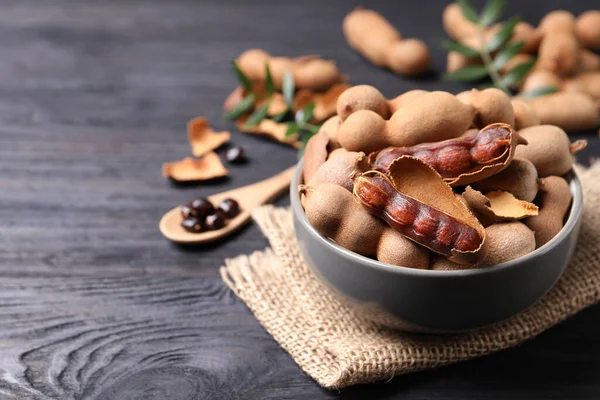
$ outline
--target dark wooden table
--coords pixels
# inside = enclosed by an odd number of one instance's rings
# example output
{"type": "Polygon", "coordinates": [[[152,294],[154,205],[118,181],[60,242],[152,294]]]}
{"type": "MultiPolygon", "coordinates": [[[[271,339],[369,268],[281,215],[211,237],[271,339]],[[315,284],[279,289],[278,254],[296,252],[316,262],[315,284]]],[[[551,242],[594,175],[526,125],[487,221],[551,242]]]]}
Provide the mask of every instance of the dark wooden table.
{"type": "MultiPolygon", "coordinates": [[[[253,161],[246,167],[231,167],[230,179],[197,186],[173,187],[160,176],[161,164],[190,154],[185,133],[186,120],[204,114],[217,128],[233,128],[222,120],[221,103],[235,84],[228,62],[250,46],[285,55],[320,54],[335,59],[353,83],[372,83],[391,96],[413,88],[463,90],[463,85],[443,83],[433,77],[417,80],[402,79],[370,65],[347,47],[341,32],[341,19],[355,5],[348,1],[245,2],[158,0],[69,1],[5,0],[0,3],[0,365],[0,399],[232,399],[333,398],[474,399],[539,398],[600,399],[600,307],[594,307],[517,348],[477,360],[422,373],[398,377],[389,382],[329,392],[302,372],[220,280],[217,271],[225,258],[264,248],[267,244],[256,226],[250,226],[230,240],[203,248],[180,248],[164,240],[156,226],[162,213],[186,200],[262,179],[292,164],[297,157],[293,149],[234,132],[233,141],[245,147],[253,161]]],[[[435,70],[443,70],[446,61],[437,41],[444,36],[440,23],[443,1],[377,2],[368,4],[386,15],[408,36],[423,38],[433,49],[435,70]]],[[[541,0],[512,3],[509,11],[535,23],[549,10],[563,7],[578,12],[596,5],[596,1],[541,0]]],[[[600,155],[600,140],[590,131],[590,145],[580,160],[600,155]]]]}

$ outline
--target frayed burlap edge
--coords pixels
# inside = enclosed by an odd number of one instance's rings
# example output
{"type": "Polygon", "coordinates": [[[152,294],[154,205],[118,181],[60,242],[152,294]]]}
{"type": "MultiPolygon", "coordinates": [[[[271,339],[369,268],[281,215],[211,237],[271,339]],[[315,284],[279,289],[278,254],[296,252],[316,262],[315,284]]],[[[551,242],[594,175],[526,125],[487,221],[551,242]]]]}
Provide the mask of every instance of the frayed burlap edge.
{"type": "Polygon", "coordinates": [[[577,168],[584,187],[584,207],[581,233],[572,262],[555,287],[539,302],[528,310],[509,320],[474,332],[449,336],[417,335],[388,330],[358,317],[338,300],[316,279],[302,260],[294,234],[290,209],[265,206],[253,211],[253,217],[269,240],[271,248],[261,252],[228,260],[220,272],[225,282],[251,310],[257,319],[274,338],[293,358],[302,369],[324,387],[337,388],[385,379],[401,374],[440,366],[492,353],[518,344],[535,336],[588,306],[600,301],[600,163],[596,162],[590,169],[577,168]]]}

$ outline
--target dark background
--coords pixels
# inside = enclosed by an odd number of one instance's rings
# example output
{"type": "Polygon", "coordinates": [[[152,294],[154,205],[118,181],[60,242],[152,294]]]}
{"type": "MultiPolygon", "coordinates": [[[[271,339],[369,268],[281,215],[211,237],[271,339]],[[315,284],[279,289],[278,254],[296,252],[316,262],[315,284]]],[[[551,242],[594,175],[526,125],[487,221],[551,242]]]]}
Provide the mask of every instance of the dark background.
{"type": "MultiPolygon", "coordinates": [[[[199,195],[206,195],[266,178],[296,162],[294,149],[234,132],[233,142],[243,145],[253,160],[245,167],[231,167],[229,180],[178,189],[160,177],[161,163],[190,155],[184,127],[188,119],[203,114],[218,129],[234,127],[222,120],[221,102],[235,85],[229,62],[244,50],[255,46],[280,55],[320,54],[337,61],[352,83],[373,84],[389,97],[414,88],[460,91],[468,87],[431,78],[405,79],[371,66],[346,45],[341,30],[342,17],[358,3],[347,1],[300,1],[246,2],[159,0],[68,1],[4,0],[0,2],[0,370],[0,399],[258,399],[317,398],[490,399],[523,398],[600,399],[600,308],[595,306],[519,347],[484,358],[426,372],[397,377],[389,382],[327,392],[301,371],[221,281],[217,272],[224,259],[268,246],[256,226],[249,226],[230,240],[203,248],[182,249],[162,238],[156,226],[161,215],[174,206],[199,195]]],[[[436,71],[444,70],[445,54],[437,44],[444,35],[440,22],[444,1],[368,1],[368,6],[383,13],[405,36],[421,38],[431,46],[436,71]]],[[[507,15],[518,13],[534,25],[551,9],[566,8],[578,13],[599,4],[595,1],[513,1],[507,15]]],[[[597,132],[589,132],[590,147],[578,157],[583,163],[600,154],[597,132]]]]}

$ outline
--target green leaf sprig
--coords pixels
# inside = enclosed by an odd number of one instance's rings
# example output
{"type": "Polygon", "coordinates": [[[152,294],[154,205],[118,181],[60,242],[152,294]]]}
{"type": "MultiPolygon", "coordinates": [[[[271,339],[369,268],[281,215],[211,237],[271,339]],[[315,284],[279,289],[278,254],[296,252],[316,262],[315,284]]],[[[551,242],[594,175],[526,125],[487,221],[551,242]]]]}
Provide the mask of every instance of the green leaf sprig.
{"type": "Polygon", "coordinates": [[[487,77],[491,79],[492,87],[496,87],[510,94],[510,87],[521,81],[534,66],[536,59],[534,58],[530,61],[514,67],[501,77],[499,72],[509,61],[515,55],[522,49],[524,42],[509,43],[509,41],[513,34],[515,27],[520,20],[518,16],[514,17],[503,23],[497,33],[486,43],[485,34],[485,29],[500,19],[506,4],[504,0],[489,0],[484,6],[481,12],[477,12],[469,0],[457,0],[463,16],[477,26],[477,35],[480,42],[480,49],[473,48],[453,40],[443,40],[442,45],[447,51],[454,51],[471,58],[479,57],[484,64],[467,66],[450,73],[444,75],[444,79],[458,81],[477,81],[487,77]]]}
{"type": "MultiPolygon", "coordinates": [[[[271,101],[271,97],[276,93],[275,86],[269,66],[266,62],[265,67],[265,81],[264,83],[265,93],[259,93],[255,91],[251,81],[238,66],[235,61],[232,61],[234,72],[240,84],[245,90],[246,96],[230,110],[225,115],[225,119],[234,120],[249,112],[254,107],[254,103],[258,100],[265,100],[264,104],[260,107],[254,110],[243,125],[247,128],[255,126],[265,119],[269,118],[268,111],[271,101]]],[[[313,115],[315,104],[311,102],[294,115],[293,111],[293,107],[295,96],[295,85],[293,77],[289,71],[285,71],[282,84],[282,93],[287,109],[270,118],[277,123],[283,122],[287,124],[287,128],[285,136],[287,138],[297,135],[301,138],[302,145],[301,152],[310,138],[319,131],[321,124],[312,124],[313,115]]]]}

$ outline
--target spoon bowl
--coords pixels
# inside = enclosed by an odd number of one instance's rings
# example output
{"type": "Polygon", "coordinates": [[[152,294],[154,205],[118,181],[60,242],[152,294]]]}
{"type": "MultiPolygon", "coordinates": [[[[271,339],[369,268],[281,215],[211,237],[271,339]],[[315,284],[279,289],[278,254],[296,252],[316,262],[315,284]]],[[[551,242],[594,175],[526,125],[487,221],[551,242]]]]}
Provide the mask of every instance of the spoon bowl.
{"type": "Polygon", "coordinates": [[[196,244],[207,243],[218,240],[236,231],[250,220],[252,209],[272,201],[283,194],[288,190],[295,168],[291,167],[276,175],[256,183],[209,196],[208,199],[216,206],[224,200],[230,198],[238,202],[241,211],[236,217],[229,219],[223,228],[216,230],[197,233],[187,232],[181,225],[182,219],[180,206],[173,208],[162,217],[159,224],[160,231],[166,238],[174,242],[184,244],[196,244]]]}

